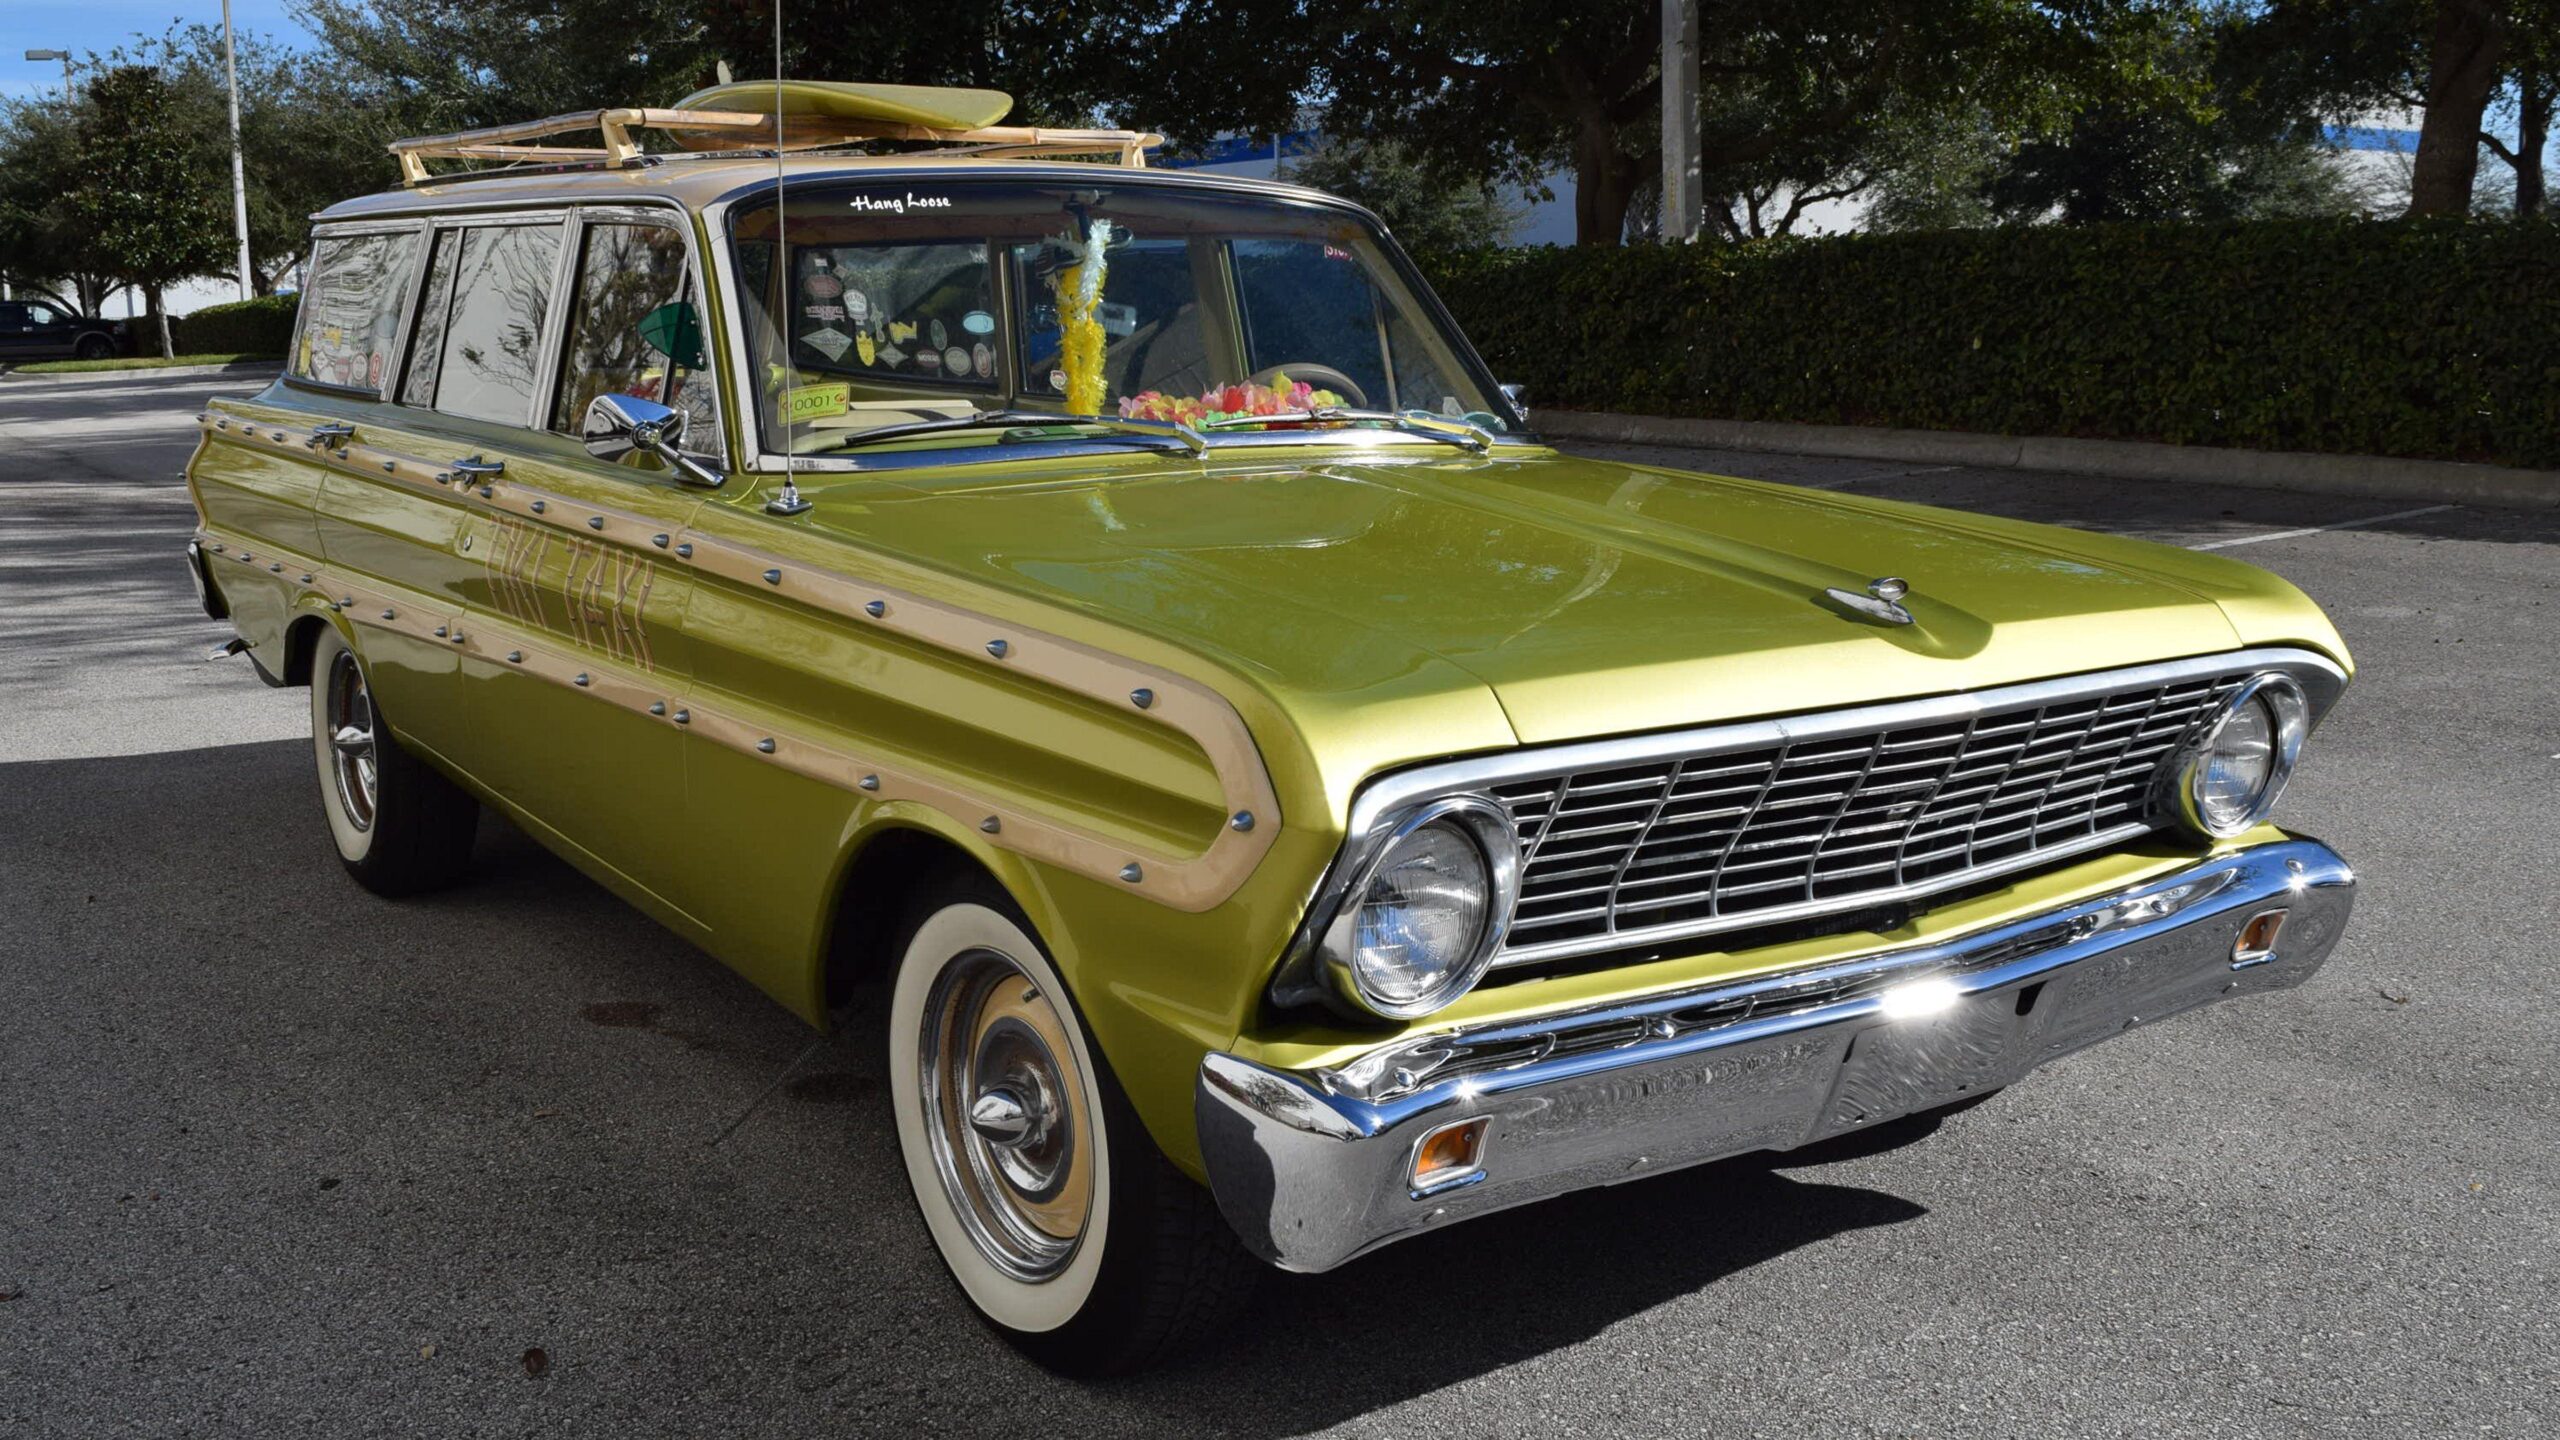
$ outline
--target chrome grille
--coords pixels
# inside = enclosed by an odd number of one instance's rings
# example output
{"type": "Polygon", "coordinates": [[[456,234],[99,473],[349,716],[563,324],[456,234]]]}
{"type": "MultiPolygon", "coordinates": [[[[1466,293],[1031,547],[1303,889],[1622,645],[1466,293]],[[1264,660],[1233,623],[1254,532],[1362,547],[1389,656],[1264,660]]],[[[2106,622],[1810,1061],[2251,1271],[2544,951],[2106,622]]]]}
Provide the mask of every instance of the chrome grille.
{"type": "Polygon", "coordinates": [[[1865,732],[1783,731],[1755,748],[1713,750],[1497,783],[1491,791],[1515,821],[1524,859],[1520,897],[1500,961],[1510,964],[1657,935],[1690,934],[1818,914],[1950,886],[2123,840],[2151,828],[2146,805],[2156,769],[2246,679],[2244,672],[2174,677],[2154,684],[1928,717],[1865,732]]]}

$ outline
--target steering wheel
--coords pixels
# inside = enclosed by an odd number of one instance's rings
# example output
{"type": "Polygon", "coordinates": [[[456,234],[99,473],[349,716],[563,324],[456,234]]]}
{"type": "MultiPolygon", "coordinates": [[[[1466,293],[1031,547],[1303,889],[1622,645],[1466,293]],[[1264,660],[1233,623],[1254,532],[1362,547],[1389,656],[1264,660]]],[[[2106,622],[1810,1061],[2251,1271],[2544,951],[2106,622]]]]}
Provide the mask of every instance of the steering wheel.
{"type": "Polygon", "coordinates": [[[1362,388],[1345,373],[1335,368],[1311,362],[1294,362],[1267,367],[1252,374],[1249,379],[1253,384],[1268,385],[1275,376],[1286,374],[1294,381],[1304,381],[1321,390],[1329,390],[1341,395],[1349,408],[1368,408],[1368,401],[1362,388]]]}

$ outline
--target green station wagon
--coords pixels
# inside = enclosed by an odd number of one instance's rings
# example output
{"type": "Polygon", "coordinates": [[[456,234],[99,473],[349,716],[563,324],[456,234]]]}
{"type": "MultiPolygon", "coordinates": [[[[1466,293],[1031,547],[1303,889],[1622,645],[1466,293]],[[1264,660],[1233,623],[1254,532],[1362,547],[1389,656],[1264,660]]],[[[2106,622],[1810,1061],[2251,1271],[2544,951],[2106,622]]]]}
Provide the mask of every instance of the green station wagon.
{"type": "Polygon", "coordinates": [[[1786,1149],[1975,1101],[2046,1061],[2217,998],[2301,983],[2336,942],[2355,882],[2337,854],[2267,823],[2301,748],[2351,673],[2339,635],[2293,586],[2229,559],[2084,532],[1562,454],[1543,443],[1373,217],[1321,193],[1147,168],[1148,135],[1006,127],[989,92],[765,85],[397,146],[411,183],[322,214],[288,371],[256,398],[210,406],[190,469],[201,593],[270,683],[308,687],[321,806],[348,872],[385,895],[461,880],[486,805],[815,1025],[885,1010],[894,1123],[925,1228],[969,1301],[1024,1351],[1068,1371],[1141,1366],[1235,1307],[1262,1263],[1308,1272],[1501,1208],[1743,1152],[1786,1149]],[[600,149],[533,143],[581,127],[600,149]],[[449,158],[511,162],[438,176],[449,158]]]}

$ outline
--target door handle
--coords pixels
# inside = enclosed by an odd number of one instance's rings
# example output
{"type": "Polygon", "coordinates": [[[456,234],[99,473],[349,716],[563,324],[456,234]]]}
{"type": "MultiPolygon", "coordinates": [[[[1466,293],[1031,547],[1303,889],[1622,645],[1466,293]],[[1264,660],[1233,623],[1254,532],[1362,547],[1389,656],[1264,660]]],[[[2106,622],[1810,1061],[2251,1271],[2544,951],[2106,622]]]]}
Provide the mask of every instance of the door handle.
{"type": "Polygon", "coordinates": [[[329,422],[313,427],[307,444],[315,448],[332,448],[346,445],[355,436],[355,426],[340,422],[329,422]]]}
{"type": "Polygon", "coordinates": [[[449,472],[458,478],[469,479],[483,479],[503,476],[507,463],[503,460],[488,460],[481,456],[475,455],[468,458],[455,461],[449,467],[449,472]]]}

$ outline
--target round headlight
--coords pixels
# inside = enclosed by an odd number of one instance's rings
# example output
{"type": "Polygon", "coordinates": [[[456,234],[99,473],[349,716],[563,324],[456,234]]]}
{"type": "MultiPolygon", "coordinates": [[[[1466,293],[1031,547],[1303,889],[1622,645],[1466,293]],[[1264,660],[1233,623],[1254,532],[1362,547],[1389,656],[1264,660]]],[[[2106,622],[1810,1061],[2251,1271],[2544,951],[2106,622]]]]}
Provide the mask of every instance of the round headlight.
{"type": "Polygon", "coordinates": [[[2271,672],[2246,682],[2196,743],[2183,752],[2173,772],[2175,809],[2185,825],[2208,838],[2229,838],[2263,821],[2274,806],[2292,770],[2308,727],[2308,705],[2300,685],[2289,676],[2271,672]]]}
{"type": "Polygon", "coordinates": [[[1488,967],[1505,927],[1518,867],[1509,817],[1489,802],[1469,795],[1433,800],[1404,817],[1374,849],[1326,936],[1323,957],[1336,991],[1360,1009],[1383,1018],[1410,1019],[1441,1009],[1471,989],[1488,967]]]}

